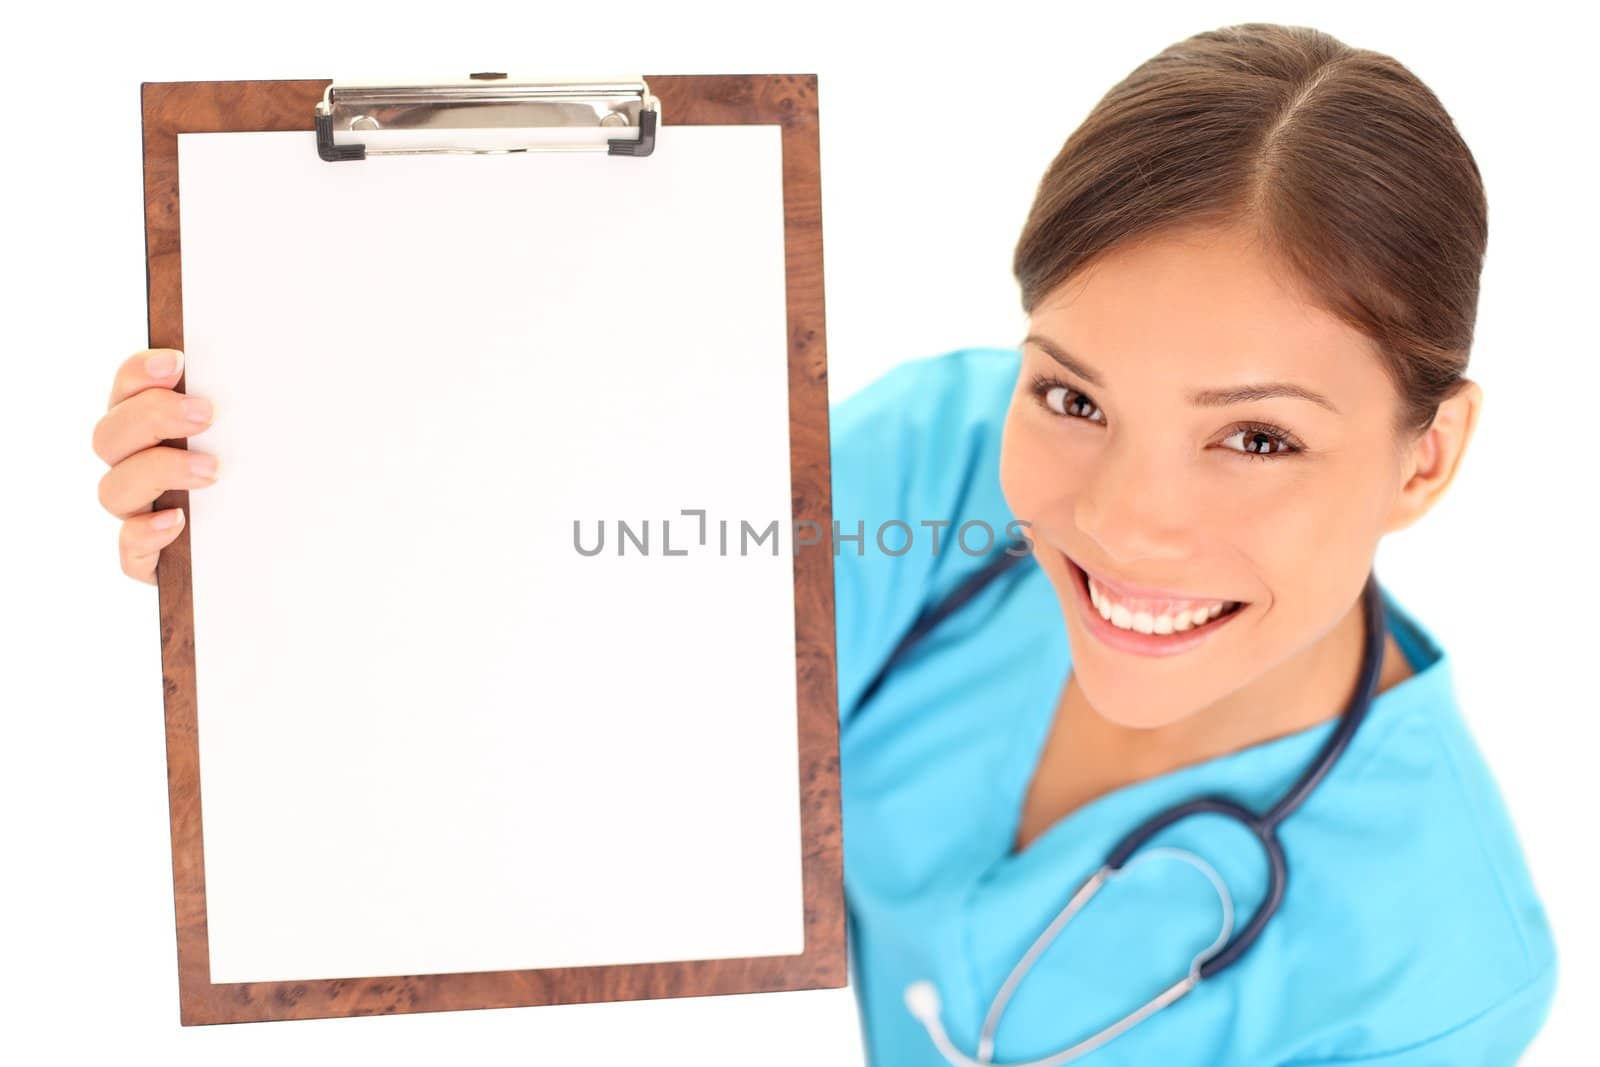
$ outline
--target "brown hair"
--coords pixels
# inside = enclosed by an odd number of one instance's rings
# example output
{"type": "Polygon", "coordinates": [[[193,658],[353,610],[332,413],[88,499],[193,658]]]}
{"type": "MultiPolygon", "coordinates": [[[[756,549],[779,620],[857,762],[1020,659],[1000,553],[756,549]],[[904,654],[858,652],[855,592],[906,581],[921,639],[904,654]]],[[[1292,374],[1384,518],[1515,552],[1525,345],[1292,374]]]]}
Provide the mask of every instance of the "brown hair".
{"type": "Polygon", "coordinates": [[[1248,226],[1314,302],[1367,336],[1401,398],[1395,430],[1402,438],[1428,429],[1441,402],[1460,387],[1471,343],[1487,232],[1487,206],[1477,164],[1439,100],[1412,72],[1388,55],[1353,47],[1310,27],[1246,23],[1195,34],[1164,49],[1110,89],[1068,139],[1043,176],[1013,257],[1023,308],[1030,314],[1047,294],[1113,246],[1188,227],[1248,226]]]}

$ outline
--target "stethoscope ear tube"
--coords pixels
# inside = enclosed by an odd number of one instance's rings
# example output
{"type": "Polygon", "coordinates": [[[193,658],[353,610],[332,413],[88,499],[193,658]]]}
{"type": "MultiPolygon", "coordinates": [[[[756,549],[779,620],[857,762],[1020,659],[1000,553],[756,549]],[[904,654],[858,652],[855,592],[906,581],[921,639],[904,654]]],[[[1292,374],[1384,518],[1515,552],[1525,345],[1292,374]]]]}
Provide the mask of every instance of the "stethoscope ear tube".
{"type": "Polygon", "coordinates": [[[1107,869],[1118,870],[1152,838],[1175,823],[1192,816],[1214,814],[1233,819],[1247,828],[1263,849],[1268,865],[1268,886],[1262,902],[1251,919],[1226,946],[1199,966],[1199,979],[1212,977],[1239,959],[1259,935],[1283,899],[1286,887],[1286,858],[1276,836],[1275,828],[1251,810],[1225,797],[1211,795],[1197,798],[1152,816],[1124,837],[1113,850],[1105,862],[1107,869]]]}
{"type": "Polygon", "coordinates": [[[1265,853],[1269,867],[1267,892],[1255,913],[1239,933],[1216,954],[1203,962],[1199,967],[1197,977],[1202,980],[1211,978],[1236,962],[1248,949],[1262,932],[1271,916],[1276,913],[1285,895],[1287,878],[1286,858],[1272,827],[1251,826],[1265,853]]]}

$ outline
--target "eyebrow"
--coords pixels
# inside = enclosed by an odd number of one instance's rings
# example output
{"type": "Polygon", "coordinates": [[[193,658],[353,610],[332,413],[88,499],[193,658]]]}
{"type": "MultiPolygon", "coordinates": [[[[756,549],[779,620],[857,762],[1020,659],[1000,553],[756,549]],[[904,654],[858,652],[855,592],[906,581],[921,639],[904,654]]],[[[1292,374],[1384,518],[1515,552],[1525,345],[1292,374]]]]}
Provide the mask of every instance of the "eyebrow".
{"type": "MultiPolygon", "coordinates": [[[[1337,414],[1339,410],[1327,397],[1309,388],[1290,382],[1255,383],[1229,387],[1190,391],[1189,401],[1196,406],[1216,407],[1276,397],[1286,397],[1304,399],[1320,405],[1337,414]]],[[[1088,367],[1043,337],[1031,334],[1022,343],[1035,345],[1069,371],[1097,387],[1105,385],[1103,379],[1088,367]]]]}

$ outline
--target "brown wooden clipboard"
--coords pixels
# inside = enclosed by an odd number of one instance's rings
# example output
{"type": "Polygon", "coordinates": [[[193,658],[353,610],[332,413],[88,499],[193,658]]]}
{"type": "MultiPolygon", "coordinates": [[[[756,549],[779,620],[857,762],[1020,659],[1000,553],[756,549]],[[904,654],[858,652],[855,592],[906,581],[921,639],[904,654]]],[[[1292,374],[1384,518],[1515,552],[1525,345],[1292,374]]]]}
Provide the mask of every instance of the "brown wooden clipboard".
{"type": "MultiPolygon", "coordinates": [[[[188,524],[159,559],[158,578],[181,1023],[185,1025],[454,1010],[838,987],[846,983],[831,537],[793,552],[805,950],[801,955],[465,973],[392,975],[220,984],[211,982],[202,836],[190,535],[188,524]]],[[[787,305],[793,521],[831,530],[831,508],[816,76],[812,75],[652,76],[646,79],[669,125],[778,124],[781,128],[787,305]]],[[[315,130],[314,112],[329,80],[148,82],[141,85],[149,346],[183,349],[178,133],[315,130]]],[[[154,503],[156,509],[188,505],[188,490],[170,490],[154,503]]],[[[185,449],[185,439],[163,441],[185,449]]]]}

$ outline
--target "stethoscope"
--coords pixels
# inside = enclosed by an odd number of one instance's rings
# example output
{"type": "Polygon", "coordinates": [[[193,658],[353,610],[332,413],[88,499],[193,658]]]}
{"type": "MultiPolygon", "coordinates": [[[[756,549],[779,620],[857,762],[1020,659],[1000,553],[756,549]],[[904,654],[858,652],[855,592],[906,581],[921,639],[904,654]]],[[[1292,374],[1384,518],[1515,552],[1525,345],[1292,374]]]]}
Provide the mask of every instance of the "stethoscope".
{"type": "MultiPolygon", "coordinates": [[[[981,1029],[975,1059],[955,1048],[943,1028],[938,990],[929,979],[908,984],[903,997],[908,1009],[924,1026],[939,1052],[956,1067],[993,1067],[994,1035],[1008,1003],[1025,973],[1068,923],[1102,887],[1145,858],[1164,854],[1193,865],[1210,881],[1223,905],[1223,925],[1218,937],[1195,957],[1184,977],[1123,1018],[1079,1042],[1050,1056],[1009,1064],[1004,1067],[1054,1067],[1092,1051],[1191,991],[1201,980],[1214,977],[1241,958],[1277,910],[1285,894],[1288,868],[1276,830],[1331,770],[1365,716],[1374,697],[1381,667],[1387,618],[1375,573],[1370,571],[1363,590],[1365,637],[1359,680],[1337,726],[1309,766],[1276,804],[1261,815],[1219,794],[1198,797],[1153,815],[1126,835],[1078,889],[1013,968],[991,1004],[981,1029]],[[1203,813],[1233,818],[1249,830],[1265,852],[1270,876],[1265,898],[1244,928],[1233,936],[1233,904],[1224,881],[1206,861],[1189,851],[1170,847],[1140,848],[1159,832],[1185,818],[1203,813]]],[[[871,697],[895,663],[936,626],[971,600],[983,587],[1030,554],[1019,538],[935,605],[922,612],[865,689],[860,703],[871,697]]]]}

